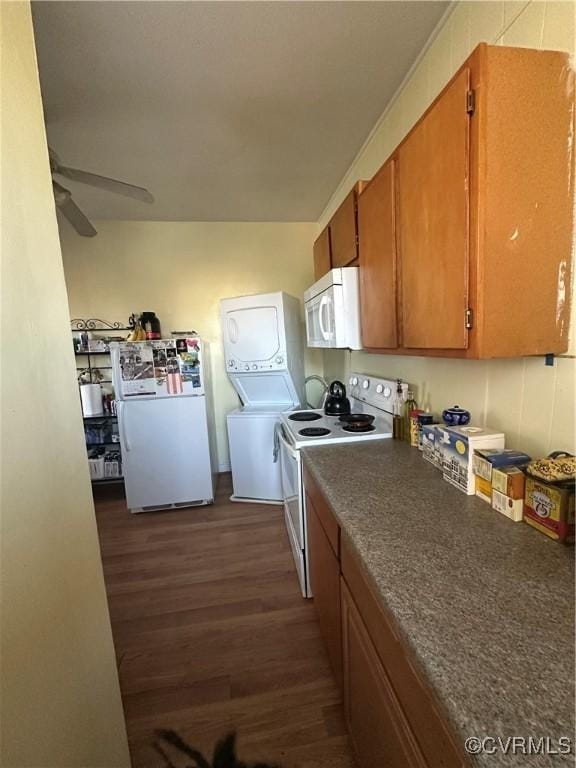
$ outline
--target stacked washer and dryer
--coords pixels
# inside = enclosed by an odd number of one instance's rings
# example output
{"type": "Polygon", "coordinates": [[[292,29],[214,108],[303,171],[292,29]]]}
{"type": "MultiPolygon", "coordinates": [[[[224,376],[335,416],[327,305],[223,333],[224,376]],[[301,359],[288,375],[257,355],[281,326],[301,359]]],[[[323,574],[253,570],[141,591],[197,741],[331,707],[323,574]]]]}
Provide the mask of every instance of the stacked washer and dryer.
{"type": "Polygon", "coordinates": [[[282,414],[300,407],[305,403],[304,386],[304,355],[300,316],[300,302],[283,291],[221,300],[221,320],[224,344],[225,364],[228,376],[243,405],[227,415],[227,426],[233,484],[232,500],[283,504],[282,482],[279,462],[273,461],[275,426],[282,414]]]}

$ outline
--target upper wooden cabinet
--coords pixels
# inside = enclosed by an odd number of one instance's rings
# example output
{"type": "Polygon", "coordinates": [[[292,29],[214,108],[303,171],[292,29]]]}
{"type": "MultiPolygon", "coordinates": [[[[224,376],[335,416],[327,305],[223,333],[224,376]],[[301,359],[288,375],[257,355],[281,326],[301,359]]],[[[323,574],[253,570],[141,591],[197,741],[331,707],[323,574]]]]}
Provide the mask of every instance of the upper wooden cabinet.
{"type": "Polygon", "coordinates": [[[568,344],[573,208],[574,159],[571,154],[574,77],[566,54],[480,44],[359,197],[360,258],[363,343],[367,348],[399,354],[439,355],[478,358],[516,356],[565,352],[568,344]]]}
{"type": "Polygon", "coordinates": [[[395,162],[392,158],[381,169],[358,200],[361,328],[363,344],[367,347],[378,348],[394,348],[398,345],[397,322],[397,267],[395,205],[395,162]]]}
{"type": "Polygon", "coordinates": [[[457,76],[400,147],[398,154],[398,229],[402,275],[401,294],[403,346],[411,348],[443,348],[466,349],[468,341],[465,315],[469,302],[468,293],[469,243],[468,220],[469,198],[469,115],[466,102],[470,86],[470,72],[466,67],[457,76]]]}
{"type": "Polygon", "coordinates": [[[332,268],[347,266],[358,258],[357,208],[357,187],[354,187],[344,200],[333,216],[330,222],[330,228],[332,248],[332,268]]]}
{"type": "Polygon", "coordinates": [[[315,279],[318,280],[332,268],[343,267],[358,264],[358,224],[357,215],[358,197],[366,182],[359,180],[345,198],[315,242],[313,250],[315,279]]]}
{"type": "Polygon", "coordinates": [[[315,280],[318,280],[331,269],[330,227],[326,226],[314,243],[313,249],[314,267],[314,272],[315,280]]]}

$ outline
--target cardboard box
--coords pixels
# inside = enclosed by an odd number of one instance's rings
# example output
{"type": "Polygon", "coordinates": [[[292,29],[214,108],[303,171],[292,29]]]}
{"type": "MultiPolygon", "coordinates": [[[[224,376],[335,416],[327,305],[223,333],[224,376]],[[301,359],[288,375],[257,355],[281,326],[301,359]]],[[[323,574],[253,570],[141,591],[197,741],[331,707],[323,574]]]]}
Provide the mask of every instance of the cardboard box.
{"type": "Polygon", "coordinates": [[[574,543],[575,537],[575,491],[573,482],[558,485],[539,480],[528,475],[526,479],[524,509],[524,521],[535,528],[553,539],[567,543],[574,543]]]}
{"type": "Polygon", "coordinates": [[[440,443],[441,437],[439,425],[422,425],[422,450],[423,458],[439,469],[442,469],[442,451],[440,443]]]}
{"type": "Polygon", "coordinates": [[[513,499],[493,488],[492,493],[492,508],[505,515],[512,520],[516,522],[522,521],[523,517],[523,509],[524,503],[523,499],[513,499]]]}
{"type": "Polygon", "coordinates": [[[470,495],[475,494],[475,480],[472,468],[472,461],[475,451],[485,449],[504,449],[505,436],[502,432],[468,425],[459,427],[450,427],[446,426],[440,429],[441,437],[443,472],[444,479],[470,495]]]}
{"type": "Polygon", "coordinates": [[[524,499],[525,485],[525,476],[523,471],[517,467],[503,467],[501,468],[493,468],[491,481],[493,489],[514,500],[520,499],[524,499]]]}
{"type": "Polygon", "coordinates": [[[490,481],[480,477],[476,475],[475,480],[475,492],[476,496],[480,498],[484,501],[490,504],[492,501],[492,486],[490,481]]]}
{"type": "Polygon", "coordinates": [[[492,477],[492,472],[494,468],[527,465],[532,458],[523,452],[507,449],[483,448],[479,446],[475,451],[473,462],[473,473],[490,481],[492,477]]]}

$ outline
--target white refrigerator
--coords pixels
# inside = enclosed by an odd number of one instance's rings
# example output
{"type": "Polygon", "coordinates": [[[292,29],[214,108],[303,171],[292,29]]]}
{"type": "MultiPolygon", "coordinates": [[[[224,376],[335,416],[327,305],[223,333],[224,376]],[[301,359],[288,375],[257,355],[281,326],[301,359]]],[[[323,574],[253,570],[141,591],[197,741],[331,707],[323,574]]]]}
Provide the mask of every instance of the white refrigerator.
{"type": "Polygon", "coordinates": [[[112,375],[115,393],[127,504],[131,512],[137,512],[188,507],[211,503],[214,499],[215,456],[213,415],[210,394],[206,345],[197,337],[111,344],[112,375]]]}

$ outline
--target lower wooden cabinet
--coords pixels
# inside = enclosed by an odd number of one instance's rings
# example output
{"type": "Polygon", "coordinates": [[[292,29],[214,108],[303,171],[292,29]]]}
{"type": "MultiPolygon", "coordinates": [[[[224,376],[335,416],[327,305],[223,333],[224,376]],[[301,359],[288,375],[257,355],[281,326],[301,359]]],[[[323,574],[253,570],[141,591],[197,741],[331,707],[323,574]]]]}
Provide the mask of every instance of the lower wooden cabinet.
{"type": "Polygon", "coordinates": [[[355,753],[361,768],[426,768],[426,764],[389,679],[343,579],[341,583],[342,609],[343,668],[343,682],[345,717],[355,753]]]}
{"type": "Polygon", "coordinates": [[[340,570],[339,561],[320,520],[311,497],[307,493],[306,497],[307,529],[309,549],[310,584],[321,631],[327,651],[338,684],[341,688],[342,680],[341,616],[340,607],[340,570]]]}
{"type": "Polygon", "coordinates": [[[423,675],[416,660],[397,630],[392,616],[381,599],[349,540],[343,533],[329,503],[305,465],[304,472],[310,581],[322,636],[338,683],[343,693],[345,717],[359,768],[462,768],[470,763],[455,738],[442,706],[423,675]]]}

